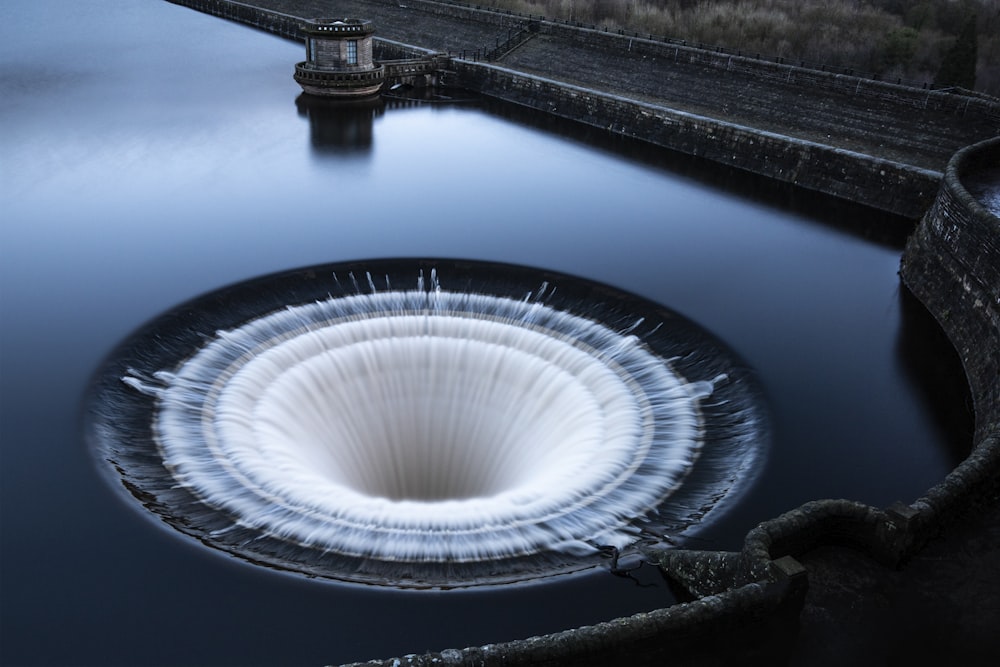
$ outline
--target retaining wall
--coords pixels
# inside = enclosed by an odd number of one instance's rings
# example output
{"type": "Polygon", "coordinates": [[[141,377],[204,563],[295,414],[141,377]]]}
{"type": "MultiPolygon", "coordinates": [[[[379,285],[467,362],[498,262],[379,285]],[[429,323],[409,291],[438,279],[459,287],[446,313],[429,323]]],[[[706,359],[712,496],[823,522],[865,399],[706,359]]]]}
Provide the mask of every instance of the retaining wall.
{"type": "Polygon", "coordinates": [[[793,84],[814,91],[824,91],[881,101],[889,101],[903,107],[938,110],[956,114],[956,119],[963,119],[967,122],[987,122],[1000,127],[1000,107],[994,99],[967,91],[957,95],[952,89],[934,89],[901,85],[881,80],[799,66],[792,62],[778,62],[737,54],[722,48],[701,48],[681,42],[637,33],[620,33],[581,28],[549,22],[539,23],[539,32],[562,36],[598,49],[612,51],[628,51],[640,56],[658,57],[677,62],[702,65],[725,71],[746,74],[759,80],[793,84]]]}
{"type": "Polygon", "coordinates": [[[958,352],[968,379],[976,417],[973,454],[941,484],[932,489],[915,505],[928,514],[948,514],[954,511],[958,496],[964,496],[982,487],[996,484],[1000,475],[1000,219],[968,192],[963,182],[970,174],[1000,164],[1000,137],[965,148],[957,153],[948,165],[936,199],[909,240],[901,265],[901,276],[905,284],[936,318],[958,352]]]}
{"type": "Polygon", "coordinates": [[[764,176],[913,218],[919,217],[931,203],[940,179],[939,173],[820,144],[776,134],[525,74],[494,65],[453,60],[450,66],[454,76],[443,77],[444,82],[537,110],[638,139],[673,150],[737,167],[764,176]]]}
{"type": "Polygon", "coordinates": [[[231,20],[288,38],[304,42],[304,37],[300,29],[303,18],[261,8],[243,3],[226,0],[167,0],[171,3],[189,7],[208,14],[231,20]]]}
{"type": "MultiPolygon", "coordinates": [[[[533,75],[487,63],[453,59],[439,81],[452,85],[631,137],[686,154],[704,158],[916,220],[933,201],[941,173],[895,161],[694,114],[533,75]]],[[[532,31],[566,36],[597,50],[619,51],[623,49],[704,64],[764,79],[795,81],[797,85],[818,90],[849,92],[852,97],[869,96],[872,102],[888,99],[904,113],[907,106],[934,107],[955,114],[957,122],[1000,128],[1000,104],[993,100],[894,85],[685,46],[588,29],[507,13],[487,11],[463,5],[414,0],[414,6],[424,13],[496,26],[498,32],[528,25],[532,31]]],[[[229,0],[169,0],[174,2],[299,40],[298,17],[229,0]]],[[[376,37],[376,59],[393,59],[429,55],[429,51],[376,37]]]]}

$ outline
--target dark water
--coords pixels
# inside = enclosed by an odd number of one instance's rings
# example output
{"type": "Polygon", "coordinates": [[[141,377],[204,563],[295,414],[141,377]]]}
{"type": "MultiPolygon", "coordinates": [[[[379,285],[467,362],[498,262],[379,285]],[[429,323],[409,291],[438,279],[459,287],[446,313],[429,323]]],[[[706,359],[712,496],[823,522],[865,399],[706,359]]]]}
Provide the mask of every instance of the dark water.
{"type": "Polygon", "coordinates": [[[989,211],[995,215],[1000,216],[1000,167],[994,167],[985,169],[966,175],[964,183],[969,192],[989,211]]]}
{"type": "Polygon", "coordinates": [[[354,114],[299,108],[291,68],[302,47],[163,2],[12,0],[0,6],[0,308],[2,623],[3,664],[321,664],[497,641],[589,623],[669,602],[663,586],[639,590],[623,579],[600,575],[485,593],[402,593],[326,584],[254,568],[202,548],[157,525],[103,481],[83,442],[82,399],[94,373],[115,344],[153,316],[208,290],[266,273],[310,264],[370,257],[448,256],[540,266],[611,284],[677,309],[719,335],[758,372],[770,402],[775,428],[772,455],[746,501],[701,536],[703,548],[735,549],[750,527],[812,498],[847,497],[879,505],[911,500],[944,475],[961,455],[962,439],[949,435],[969,423],[949,350],[898,284],[899,221],[681,159],[671,158],[509,110],[469,106],[397,106],[354,114]]]}

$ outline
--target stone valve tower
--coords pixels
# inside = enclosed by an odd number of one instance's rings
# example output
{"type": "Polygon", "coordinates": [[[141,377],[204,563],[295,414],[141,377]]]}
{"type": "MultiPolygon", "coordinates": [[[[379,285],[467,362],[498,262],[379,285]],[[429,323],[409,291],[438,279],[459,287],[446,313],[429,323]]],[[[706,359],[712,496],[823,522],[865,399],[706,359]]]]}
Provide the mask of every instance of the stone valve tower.
{"type": "Polygon", "coordinates": [[[296,64],[294,78],[307,94],[338,98],[357,98],[379,94],[384,81],[384,66],[373,63],[372,48],[372,38],[374,28],[370,20],[347,18],[333,19],[311,19],[300,26],[306,42],[306,61],[296,64]]]}

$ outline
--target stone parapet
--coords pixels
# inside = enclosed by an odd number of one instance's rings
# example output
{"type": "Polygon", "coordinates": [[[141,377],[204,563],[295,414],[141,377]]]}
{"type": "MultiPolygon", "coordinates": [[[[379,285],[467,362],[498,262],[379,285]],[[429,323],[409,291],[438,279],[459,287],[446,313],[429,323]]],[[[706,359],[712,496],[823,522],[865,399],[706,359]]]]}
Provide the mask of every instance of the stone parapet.
{"type": "Polygon", "coordinates": [[[331,71],[312,68],[305,62],[300,62],[295,67],[294,78],[307,93],[325,96],[345,96],[349,97],[377,93],[385,80],[385,67],[379,66],[369,69],[354,71],[331,71]]]}
{"type": "Polygon", "coordinates": [[[450,67],[455,74],[445,82],[506,101],[638,139],[676,151],[733,166],[764,176],[913,218],[919,217],[932,201],[940,177],[939,173],[858,153],[643,102],[526,74],[494,65],[455,60],[450,67]]]}
{"type": "Polygon", "coordinates": [[[319,37],[356,38],[360,38],[372,35],[375,31],[373,22],[362,19],[325,19],[321,18],[307,20],[302,25],[301,30],[305,35],[319,37]]]}
{"type": "Polygon", "coordinates": [[[669,62],[702,65],[724,72],[748,75],[759,81],[769,81],[783,85],[792,84],[816,92],[823,91],[878,101],[887,101],[899,106],[923,110],[935,110],[953,114],[966,122],[985,122],[1000,126],[1000,106],[995,99],[968,91],[903,85],[888,81],[858,76],[841,70],[827,70],[801,66],[792,59],[768,60],[748,54],[735,53],[731,50],[690,44],[682,40],[659,38],[634,32],[599,30],[546,21],[538,23],[540,34],[550,34],[605,51],[618,52],[626,51],[638,58],[647,57],[659,58],[669,62]]]}
{"type": "Polygon", "coordinates": [[[172,3],[185,6],[212,15],[238,22],[247,25],[284,37],[301,41],[303,37],[301,27],[304,18],[259,7],[254,5],[226,0],[167,0],[172,3]]]}
{"type": "Polygon", "coordinates": [[[1000,483],[1000,219],[969,193],[965,183],[969,175],[1000,164],[1000,141],[999,137],[966,148],[958,152],[949,163],[935,201],[910,239],[902,261],[901,276],[905,284],[936,318],[958,352],[966,373],[974,406],[976,421],[973,450],[967,460],[915,504],[928,514],[946,516],[955,514],[969,495],[1000,483]]]}

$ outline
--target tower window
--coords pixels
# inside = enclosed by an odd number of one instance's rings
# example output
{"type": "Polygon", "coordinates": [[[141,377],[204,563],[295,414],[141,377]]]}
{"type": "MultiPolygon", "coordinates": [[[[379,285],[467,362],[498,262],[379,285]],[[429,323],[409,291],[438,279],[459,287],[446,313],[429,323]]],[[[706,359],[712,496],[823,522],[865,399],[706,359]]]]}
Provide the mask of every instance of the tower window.
{"type": "Polygon", "coordinates": [[[346,60],[347,64],[358,64],[358,45],[357,40],[347,40],[346,60]]]}

